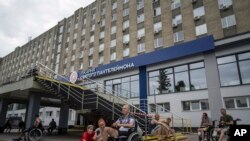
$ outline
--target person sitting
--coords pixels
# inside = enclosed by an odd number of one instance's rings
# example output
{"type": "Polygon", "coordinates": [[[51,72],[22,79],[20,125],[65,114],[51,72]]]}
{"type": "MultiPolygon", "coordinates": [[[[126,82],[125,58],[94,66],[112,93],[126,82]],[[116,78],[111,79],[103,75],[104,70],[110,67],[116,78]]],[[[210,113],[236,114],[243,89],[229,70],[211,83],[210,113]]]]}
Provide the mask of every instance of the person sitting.
{"type": "Polygon", "coordinates": [[[5,130],[6,133],[10,133],[12,128],[12,126],[10,120],[8,119],[5,124],[5,128],[6,132],[5,130]]]}
{"type": "Polygon", "coordinates": [[[204,136],[204,132],[207,131],[210,125],[209,117],[208,117],[207,113],[203,113],[201,120],[200,128],[198,128],[198,135],[201,136],[201,140],[204,141],[205,137],[204,136]]]}
{"type": "Polygon", "coordinates": [[[97,133],[96,134],[97,138],[96,136],[97,141],[107,141],[109,137],[116,138],[118,137],[118,132],[117,130],[110,127],[106,127],[106,123],[104,119],[102,118],[101,117],[98,121],[98,125],[99,127],[96,131],[97,133]]]}
{"type": "Polygon", "coordinates": [[[18,130],[19,133],[24,131],[25,127],[25,124],[23,120],[21,120],[18,125],[19,129],[18,130]]]}
{"type": "Polygon", "coordinates": [[[160,115],[159,114],[155,114],[151,121],[150,122],[150,128],[151,128],[150,132],[151,134],[155,134],[155,132],[156,132],[159,127],[160,129],[161,122],[160,124],[159,118],[160,120],[160,115]]]}
{"type": "Polygon", "coordinates": [[[49,128],[47,130],[50,135],[52,135],[54,129],[56,129],[56,125],[57,126],[55,121],[54,120],[53,118],[52,120],[49,124],[49,128]]]}
{"type": "Polygon", "coordinates": [[[126,141],[128,137],[133,131],[134,130],[136,130],[135,124],[135,120],[130,114],[130,106],[126,104],[126,106],[125,104],[122,108],[123,117],[122,115],[115,123],[114,122],[112,126],[116,128],[118,128],[118,135],[119,141],[126,141]]]}
{"type": "Polygon", "coordinates": [[[80,141],[95,141],[96,139],[96,135],[94,131],[94,126],[92,125],[88,125],[87,127],[87,131],[82,134],[82,137],[80,141]]]}
{"type": "Polygon", "coordinates": [[[232,116],[227,114],[225,109],[223,108],[222,107],[220,111],[222,115],[220,118],[219,124],[219,128],[215,128],[214,131],[213,136],[217,136],[217,133],[220,132],[220,134],[219,141],[222,141],[225,135],[225,133],[229,131],[229,126],[234,124],[233,119],[233,117],[232,116]]]}
{"type": "Polygon", "coordinates": [[[32,129],[37,128],[41,129],[42,131],[44,129],[42,123],[41,118],[40,120],[39,115],[36,115],[35,118],[34,124],[29,128],[24,130],[17,139],[14,140],[18,141],[22,140],[22,138],[23,136],[25,141],[26,139],[25,138],[25,134],[31,131],[32,129]]]}

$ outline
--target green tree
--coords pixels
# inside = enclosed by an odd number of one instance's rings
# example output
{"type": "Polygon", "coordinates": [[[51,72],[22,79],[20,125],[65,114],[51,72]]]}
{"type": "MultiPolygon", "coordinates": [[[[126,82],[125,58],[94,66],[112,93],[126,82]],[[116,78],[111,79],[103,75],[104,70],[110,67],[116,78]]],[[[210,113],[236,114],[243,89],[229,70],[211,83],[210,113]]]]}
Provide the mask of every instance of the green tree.
{"type": "Polygon", "coordinates": [[[168,91],[169,90],[171,86],[170,79],[168,76],[166,71],[162,70],[160,70],[159,75],[159,81],[158,79],[159,87],[157,88],[161,94],[162,93],[165,91],[168,91]]]}

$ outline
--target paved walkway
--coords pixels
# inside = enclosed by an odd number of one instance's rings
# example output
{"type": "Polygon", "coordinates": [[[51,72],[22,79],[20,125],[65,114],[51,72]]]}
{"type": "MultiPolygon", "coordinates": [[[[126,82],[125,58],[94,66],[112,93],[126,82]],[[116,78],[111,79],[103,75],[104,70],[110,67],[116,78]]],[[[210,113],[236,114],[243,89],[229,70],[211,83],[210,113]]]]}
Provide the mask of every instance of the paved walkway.
{"type": "MultiPolygon", "coordinates": [[[[68,134],[64,135],[55,135],[57,134],[50,136],[44,136],[41,141],[79,141],[81,137],[82,132],[78,130],[77,131],[73,130],[69,130],[68,134]]],[[[12,141],[12,139],[17,138],[19,134],[15,131],[13,133],[7,134],[9,133],[0,134],[0,141],[12,141]]],[[[197,135],[193,134],[188,134],[188,139],[185,141],[198,141],[198,139],[197,135]]]]}

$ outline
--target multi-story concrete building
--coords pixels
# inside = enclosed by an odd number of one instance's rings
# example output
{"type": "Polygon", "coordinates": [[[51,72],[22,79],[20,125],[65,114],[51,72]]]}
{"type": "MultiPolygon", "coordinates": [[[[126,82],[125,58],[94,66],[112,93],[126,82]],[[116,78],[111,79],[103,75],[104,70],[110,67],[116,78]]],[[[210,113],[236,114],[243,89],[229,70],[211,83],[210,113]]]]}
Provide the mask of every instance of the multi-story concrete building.
{"type": "MultiPolygon", "coordinates": [[[[242,123],[250,124],[248,116],[250,112],[250,74],[250,20],[248,16],[250,12],[250,1],[224,0],[99,0],[86,7],[76,10],[73,15],[60,21],[55,26],[14,51],[3,58],[0,73],[0,80],[2,84],[18,80],[20,74],[24,73],[37,62],[44,64],[59,74],[68,75],[73,71],[78,71],[83,73],[99,71],[126,63],[133,63],[137,60],[141,60],[140,65],[134,64],[131,69],[122,71],[116,70],[116,73],[104,73],[97,77],[91,77],[95,80],[104,84],[107,89],[113,90],[128,98],[130,102],[139,105],[141,100],[146,99],[148,104],[158,103],[165,108],[159,110],[163,115],[170,116],[166,109],[184,118],[192,119],[193,126],[199,126],[201,114],[206,111],[214,120],[219,118],[219,108],[224,107],[236,118],[242,118],[242,123]],[[172,50],[179,50],[180,55],[172,50]],[[160,55],[161,51],[167,54],[160,55]],[[189,51],[184,48],[190,47],[189,51]],[[156,100],[153,99],[156,94],[156,100]],[[201,48],[198,52],[197,48],[201,48]]],[[[149,108],[150,113],[156,111],[149,108]]]]}

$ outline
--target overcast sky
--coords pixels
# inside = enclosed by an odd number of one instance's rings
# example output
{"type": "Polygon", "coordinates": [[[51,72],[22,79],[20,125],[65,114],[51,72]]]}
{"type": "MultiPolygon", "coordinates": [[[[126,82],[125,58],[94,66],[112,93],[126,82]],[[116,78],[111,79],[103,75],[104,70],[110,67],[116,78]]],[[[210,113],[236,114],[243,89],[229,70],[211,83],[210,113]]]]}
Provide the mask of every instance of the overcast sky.
{"type": "Polygon", "coordinates": [[[17,46],[21,46],[28,42],[28,37],[31,36],[34,38],[56,25],[60,21],[65,17],[69,17],[75,13],[73,12],[81,7],[84,7],[96,0],[0,0],[0,58],[5,56],[14,50],[17,46]]]}

